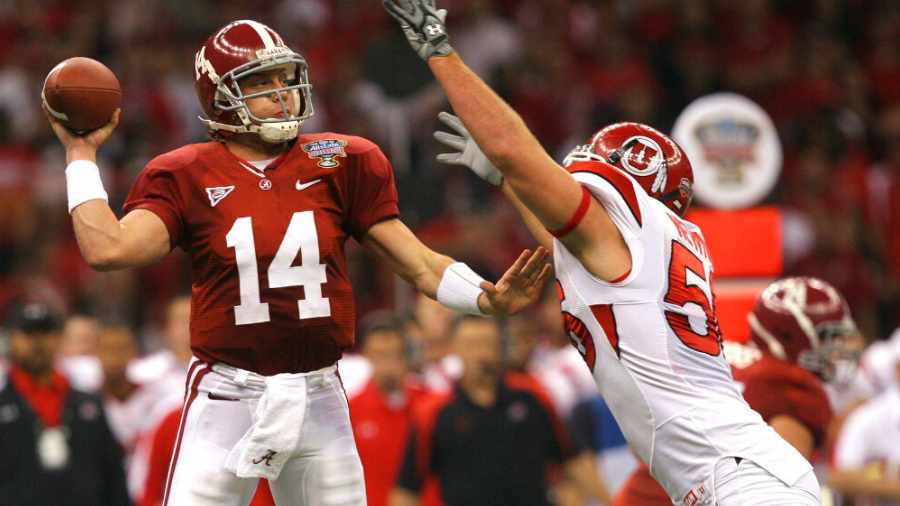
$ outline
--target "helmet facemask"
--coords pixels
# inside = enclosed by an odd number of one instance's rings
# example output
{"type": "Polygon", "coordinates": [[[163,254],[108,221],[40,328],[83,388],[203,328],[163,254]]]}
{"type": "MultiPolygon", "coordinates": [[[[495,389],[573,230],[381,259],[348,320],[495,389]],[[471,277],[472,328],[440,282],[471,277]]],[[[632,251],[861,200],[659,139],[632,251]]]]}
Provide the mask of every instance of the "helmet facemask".
{"type": "Polygon", "coordinates": [[[816,374],[824,381],[838,385],[848,385],[854,377],[861,354],[863,341],[853,321],[848,321],[822,323],[816,327],[819,344],[817,347],[801,352],[798,356],[798,364],[816,374]]]}
{"type": "Polygon", "coordinates": [[[234,112],[242,125],[231,125],[201,118],[210,129],[227,131],[237,133],[257,133],[263,141],[276,144],[290,141],[297,137],[302,122],[314,115],[308,72],[308,65],[303,57],[285,47],[260,50],[256,53],[260,58],[235,68],[218,79],[213,79],[216,84],[216,92],[213,107],[224,112],[234,112]],[[278,69],[284,67],[288,75],[284,86],[247,94],[243,92],[240,85],[241,81],[252,75],[278,69]],[[265,118],[254,115],[247,104],[247,100],[275,95],[281,107],[281,115],[277,117],[265,118]],[[289,93],[293,98],[293,107],[289,108],[285,98],[289,93]]]}

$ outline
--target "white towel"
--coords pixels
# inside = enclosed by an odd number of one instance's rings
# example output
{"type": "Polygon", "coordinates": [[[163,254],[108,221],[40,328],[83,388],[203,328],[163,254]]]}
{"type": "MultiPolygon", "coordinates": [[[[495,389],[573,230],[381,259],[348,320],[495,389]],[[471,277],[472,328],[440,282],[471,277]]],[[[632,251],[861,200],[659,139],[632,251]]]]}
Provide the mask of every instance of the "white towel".
{"type": "Polygon", "coordinates": [[[297,453],[307,404],[307,375],[295,374],[279,374],[266,378],[266,386],[252,417],[252,425],[229,453],[225,463],[226,469],[242,478],[251,478],[255,477],[273,480],[278,477],[285,463],[297,453]]]}

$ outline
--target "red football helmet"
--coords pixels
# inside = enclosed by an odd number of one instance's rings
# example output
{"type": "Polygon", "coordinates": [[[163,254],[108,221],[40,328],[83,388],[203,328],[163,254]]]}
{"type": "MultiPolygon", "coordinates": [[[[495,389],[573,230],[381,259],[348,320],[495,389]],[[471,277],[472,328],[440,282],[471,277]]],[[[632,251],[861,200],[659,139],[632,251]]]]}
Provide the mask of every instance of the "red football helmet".
{"type": "Polygon", "coordinates": [[[314,114],[311,96],[311,87],[308,77],[308,65],[303,57],[286,46],[280,35],[269,27],[252,20],[237,20],[223,27],[214,33],[197,53],[195,59],[195,88],[206,118],[200,118],[210,130],[238,133],[256,133],[266,142],[279,143],[296,139],[301,123],[314,114]],[[252,74],[282,68],[287,74],[285,86],[247,95],[243,94],[238,82],[252,74]],[[282,116],[274,118],[261,118],[252,114],[246,103],[247,99],[274,94],[278,97],[282,110],[282,116]],[[289,108],[284,98],[287,93],[293,94],[293,107],[289,108]]]}
{"type": "Polygon", "coordinates": [[[855,368],[863,342],[846,301],[834,287],[821,279],[809,277],[790,277],[773,282],[762,292],[748,317],[752,338],[756,345],[769,352],[777,358],[799,365],[815,373],[825,380],[846,380],[855,368]]]}
{"type": "Polygon", "coordinates": [[[693,172],[691,164],[683,150],[668,136],[649,126],[637,123],[625,122],[607,126],[596,133],[587,144],[576,147],[563,161],[564,166],[581,161],[602,161],[623,170],[637,181],[649,195],[661,201],[679,216],[683,216],[690,205],[693,194],[693,172]]]}

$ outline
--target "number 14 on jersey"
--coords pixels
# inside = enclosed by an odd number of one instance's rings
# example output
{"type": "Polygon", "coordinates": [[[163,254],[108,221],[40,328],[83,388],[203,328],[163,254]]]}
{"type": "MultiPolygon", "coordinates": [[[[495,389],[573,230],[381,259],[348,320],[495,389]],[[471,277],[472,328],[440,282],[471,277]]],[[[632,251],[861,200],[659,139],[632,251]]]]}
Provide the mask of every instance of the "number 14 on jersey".
{"type": "MultiPolygon", "coordinates": [[[[317,230],[313,210],[294,213],[280,246],[267,271],[269,287],[274,289],[292,286],[303,286],[306,298],[298,301],[299,319],[326,317],[331,315],[329,299],[322,296],[322,285],[327,282],[326,265],[321,263],[317,230]],[[293,265],[299,251],[301,258],[300,265],[293,265]]],[[[227,247],[234,248],[239,279],[240,304],[234,307],[236,326],[270,322],[269,304],[261,302],[257,256],[252,225],[252,217],[237,218],[226,236],[227,247]]]]}

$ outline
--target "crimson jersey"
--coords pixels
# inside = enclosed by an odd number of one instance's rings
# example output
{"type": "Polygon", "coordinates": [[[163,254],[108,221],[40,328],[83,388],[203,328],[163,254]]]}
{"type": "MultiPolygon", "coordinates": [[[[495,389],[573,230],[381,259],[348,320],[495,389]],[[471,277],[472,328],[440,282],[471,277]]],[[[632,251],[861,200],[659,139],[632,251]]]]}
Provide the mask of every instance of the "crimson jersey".
{"type": "Polygon", "coordinates": [[[189,145],[152,159],[140,175],[123,207],[126,213],[136,209],[150,210],[161,218],[169,232],[172,246],[180,246],[191,256],[192,269],[191,345],[195,355],[206,362],[221,362],[265,375],[315,370],[337,362],[343,349],[353,345],[355,325],[354,300],[346,265],[344,245],[350,236],[361,239],[372,225],[398,215],[397,195],[391,165],[377,146],[362,138],[329,133],[301,135],[287,153],[261,170],[235,157],[220,141],[189,145]]]}
{"type": "MultiPolygon", "coordinates": [[[[727,341],[725,354],[732,367],[734,379],[743,389],[743,396],[750,406],[768,422],[778,415],[787,415],[796,419],[812,432],[817,449],[823,444],[826,431],[833,414],[827,394],[821,381],[811,372],[799,366],[776,358],[755,348],[727,341]]],[[[658,506],[671,504],[671,500],[661,486],[652,478],[647,467],[642,464],[629,478],[615,499],[614,506],[658,506]]]]}

